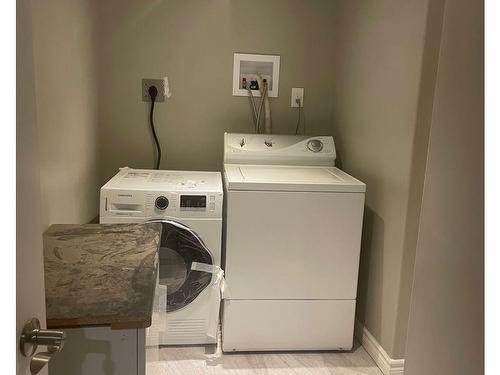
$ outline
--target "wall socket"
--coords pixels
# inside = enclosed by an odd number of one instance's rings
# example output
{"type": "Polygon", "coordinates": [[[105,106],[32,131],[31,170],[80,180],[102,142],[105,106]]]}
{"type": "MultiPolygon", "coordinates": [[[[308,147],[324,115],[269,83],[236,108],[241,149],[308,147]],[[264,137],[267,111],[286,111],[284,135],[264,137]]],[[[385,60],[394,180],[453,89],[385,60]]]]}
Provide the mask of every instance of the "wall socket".
{"type": "Polygon", "coordinates": [[[297,100],[298,98],[300,101],[300,107],[303,107],[304,105],[304,88],[292,88],[291,99],[291,107],[299,107],[299,103],[298,105],[297,100]]]}
{"type": "Polygon", "coordinates": [[[142,79],[142,101],[145,102],[151,102],[151,98],[148,91],[150,87],[154,85],[158,89],[158,93],[156,97],[155,102],[164,102],[165,100],[164,89],[164,80],[162,79],[142,79]]]}

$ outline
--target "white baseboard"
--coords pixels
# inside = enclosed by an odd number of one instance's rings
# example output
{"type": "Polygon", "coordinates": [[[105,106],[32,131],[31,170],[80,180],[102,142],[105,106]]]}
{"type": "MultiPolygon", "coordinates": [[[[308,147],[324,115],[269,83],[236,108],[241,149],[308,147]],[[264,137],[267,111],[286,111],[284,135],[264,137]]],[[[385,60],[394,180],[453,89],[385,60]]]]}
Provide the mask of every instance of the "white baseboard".
{"type": "Polygon", "coordinates": [[[356,320],[355,327],[355,336],[380,369],[384,375],[404,375],[404,359],[392,359],[367,329],[360,322],[356,320]]]}

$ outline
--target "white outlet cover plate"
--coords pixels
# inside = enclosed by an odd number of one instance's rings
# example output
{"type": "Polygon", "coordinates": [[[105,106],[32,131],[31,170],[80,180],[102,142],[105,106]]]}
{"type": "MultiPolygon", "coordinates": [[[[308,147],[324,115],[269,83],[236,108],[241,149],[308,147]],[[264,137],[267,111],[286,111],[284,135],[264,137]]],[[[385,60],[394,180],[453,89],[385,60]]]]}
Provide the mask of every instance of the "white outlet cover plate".
{"type": "Polygon", "coordinates": [[[304,105],[304,88],[292,88],[291,99],[291,107],[299,107],[299,106],[296,101],[297,97],[298,98],[300,99],[301,107],[305,106],[304,105]]]}
{"type": "MultiPolygon", "coordinates": [[[[278,97],[278,96],[280,61],[280,56],[276,55],[244,54],[242,53],[234,53],[233,68],[233,96],[249,96],[248,90],[243,88],[242,87],[241,82],[243,77],[247,78],[248,85],[250,84],[249,80],[253,80],[255,73],[258,73],[269,82],[268,97],[278,97]]],[[[253,96],[260,97],[260,90],[252,90],[253,96]]]]}

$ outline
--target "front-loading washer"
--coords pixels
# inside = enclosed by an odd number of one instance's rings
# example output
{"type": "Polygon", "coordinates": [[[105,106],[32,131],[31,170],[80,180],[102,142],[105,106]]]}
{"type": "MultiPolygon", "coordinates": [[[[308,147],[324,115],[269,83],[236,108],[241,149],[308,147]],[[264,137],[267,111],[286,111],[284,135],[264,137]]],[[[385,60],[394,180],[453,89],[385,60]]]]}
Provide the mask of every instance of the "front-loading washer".
{"type": "Polygon", "coordinates": [[[159,254],[159,285],[166,285],[167,294],[164,309],[167,313],[166,326],[159,330],[159,345],[196,344],[211,344],[217,342],[218,312],[220,298],[219,291],[213,286],[217,275],[213,271],[220,267],[221,257],[223,188],[220,172],[204,172],[165,170],[153,170],[133,169],[124,167],[100,189],[100,223],[140,223],[150,221],[156,221],[162,223],[162,233],[159,254]]]}
{"type": "Polygon", "coordinates": [[[225,275],[230,294],[223,304],[222,331],[222,347],[224,351],[311,350],[347,350],[352,349],[361,234],[365,194],[365,184],[335,167],[336,152],[333,138],[328,136],[315,137],[251,134],[226,134],[224,143],[225,233],[225,275]]]}

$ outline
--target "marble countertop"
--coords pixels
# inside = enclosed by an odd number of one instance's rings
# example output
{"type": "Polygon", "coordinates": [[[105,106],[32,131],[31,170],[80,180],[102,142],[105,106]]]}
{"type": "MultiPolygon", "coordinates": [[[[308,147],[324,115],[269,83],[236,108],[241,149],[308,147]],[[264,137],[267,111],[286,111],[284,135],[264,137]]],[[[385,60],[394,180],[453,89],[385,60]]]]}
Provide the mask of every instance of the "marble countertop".
{"type": "Polygon", "coordinates": [[[161,223],[149,223],[147,224],[118,224],[52,225],[44,235],[44,253],[47,324],[48,328],[65,328],[91,326],[110,326],[114,329],[143,328],[150,326],[156,282],[158,261],[158,251],[161,233],[161,223]]]}

